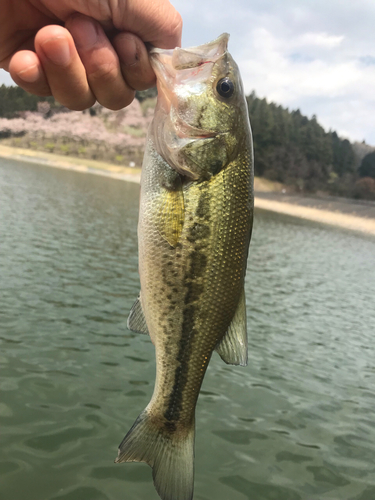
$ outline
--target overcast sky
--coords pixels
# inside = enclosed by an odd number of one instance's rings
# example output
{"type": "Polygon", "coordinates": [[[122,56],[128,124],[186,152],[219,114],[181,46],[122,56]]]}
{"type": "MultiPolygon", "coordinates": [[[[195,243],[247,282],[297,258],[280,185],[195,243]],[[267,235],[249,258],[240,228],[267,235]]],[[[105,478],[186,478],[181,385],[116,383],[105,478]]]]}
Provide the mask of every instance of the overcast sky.
{"type": "MultiPolygon", "coordinates": [[[[173,5],[181,12],[184,22],[183,46],[199,45],[215,38],[225,31],[230,33],[229,50],[239,65],[247,94],[254,90],[256,94],[293,109],[299,109],[308,116],[317,115],[319,122],[327,129],[332,128],[343,136],[375,145],[375,0],[179,0],[172,0],[173,5]]],[[[4,72],[0,72],[0,83],[10,83],[10,78],[4,72]]]]}

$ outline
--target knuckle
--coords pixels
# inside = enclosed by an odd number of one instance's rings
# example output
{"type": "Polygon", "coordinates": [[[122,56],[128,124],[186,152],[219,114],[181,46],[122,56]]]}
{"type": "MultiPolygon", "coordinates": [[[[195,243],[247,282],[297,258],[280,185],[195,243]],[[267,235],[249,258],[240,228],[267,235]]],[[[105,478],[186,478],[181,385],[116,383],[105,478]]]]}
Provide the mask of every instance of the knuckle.
{"type": "Polygon", "coordinates": [[[147,60],[137,68],[131,68],[132,71],[129,71],[129,68],[122,68],[123,77],[127,84],[131,89],[138,90],[145,90],[152,87],[156,84],[156,78],[154,73],[152,69],[147,60]]]}
{"type": "Polygon", "coordinates": [[[111,110],[116,111],[128,106],[133,100],[135,96],[135,92],[134,92],[128,91],[130,92],[122,93],[121,95],[117,95],[115,98],[107,99],[105,97],[99,98],[97,98],[98,102],[105,107],[111,110]]]}
{"type": "Polygon", "coordinates": [[[168,27],[169,29],[169,36],[174,37],[178,39],[181,37],[183,25],[183,21],[181,15],[176,10],[174,16],[171,20],[168,27]]]}
{"type": "Polygon", "coordinates": [[[181,43],[182,28],[183,24],[182,18],[180,14],[175,10],[173,13],[165,17],[164,21],[160,28],[162,34],[165,41],[165,45],[160,48],[173,48],[181,43]]]}
{"type": "Polygon", "coordinates": [[[92,69],[92,71],[88,72],[88,76],[89,80],[99,81],[103,84],[104,83],[112,83],[117,79],[119,74],[119,70],[115,64],[109,62],[107,63],[103,63],[99,65],[92,69]]]}
{"type": "Polygon", "coordinates": [[[132,86],[135,90],[141,91],[146,90],[154,86],[155,86],[155,78],[146,80],[143,81],[139,80],[135,82],[132,86]]]}
{"type": "Polygon", "coordinates": [[[50,96],[52,95],[51,91],[49,87],[41,87],[43,88],[38,88],[36,89],[32,92],[29,90],[26,91],[33,93],[38,96],[45,97],[50,96]]]}
{"type": "Polygon", "coordinates": [[[55,97],[57,101],[61,103],[64,106],[71,110],[76,111],[82,111],[91,107],[96,103],[95,98],[85,99],[80,100],[82,101],[68,102],[63,102],[56,97],[55,97]]]}
{"type": "Polygon", "coordinates": [[[176,32],[181,35],[183,26],[183,21],[182,17],[179,12],[176,12],[175,25],[175,32],[176,32]]]}

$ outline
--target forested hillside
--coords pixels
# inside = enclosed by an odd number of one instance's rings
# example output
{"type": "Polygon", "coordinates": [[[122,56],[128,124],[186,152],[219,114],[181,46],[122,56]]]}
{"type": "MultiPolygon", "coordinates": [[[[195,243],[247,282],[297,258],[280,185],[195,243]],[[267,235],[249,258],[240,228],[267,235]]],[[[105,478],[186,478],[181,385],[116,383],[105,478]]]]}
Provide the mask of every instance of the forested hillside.
{"type": "MultiPolygon", "coordinates": [[[[334,130],[326,132],[318,122],[316,117],[308,118],[298,110],[291,111],[279,105],[257,97],[253,91],[247,100],[254,141],[255,165],[255,174],[286,184],[294,191],[315,193],[319,192],[350,197],[375,199],[375,148],[363,143],[352,144],[346,139],[340,138],[334,130]]],[[[154,104],[155,89],[137,94],[138,104],[130,111],[110,112],[97,105],[87,113],[72,112],[76,126],[73,134],[68,127],[60,128],[64,118],[58,116],[62,111],[69,112],[50,97],[39,97],[28,94],[19,87],[8,87],[1,85],[0,90],[0,138],[6,138],[8,144],[16,136],[19,146],[53,150],[61,153],[91,157],[99,159],[103,157],[116,162],[128,161],[127,157],[140,158],[147,126],[150,120],[149,108],[154,104]],[[85,125],[79,128],[80,115],[85,125]],[[127,155],[127,147],[131,153],[127,155]]]]}
{"type": "Polygon", "coordinates": [[[348,140],[339,138],[335,132],[326,132],[319,124],[315,116],[311,119],[304,116],[298,111],[291,111],[273,103],[269,103],[264,99],[258,99],[253,92],[247,99],[253,133],[255,158],[255,174],[288,184],[296,185],[300,190],[313,191],[321,189],[328,189],[341,194],[347,181],[356,173],[356,161],[353,149],[348,140]]]}
{"type": "Polygon", "coordinates": [[[42,97],[36,96],[25,91],[21,88],[17,86],[10,86],[0,85],[0,117],[12,118],[17,116],[18,112],[25,111],[37,111],[38,102],[47,101],[52,106],[56,105],[53,97],[42,97]]]}

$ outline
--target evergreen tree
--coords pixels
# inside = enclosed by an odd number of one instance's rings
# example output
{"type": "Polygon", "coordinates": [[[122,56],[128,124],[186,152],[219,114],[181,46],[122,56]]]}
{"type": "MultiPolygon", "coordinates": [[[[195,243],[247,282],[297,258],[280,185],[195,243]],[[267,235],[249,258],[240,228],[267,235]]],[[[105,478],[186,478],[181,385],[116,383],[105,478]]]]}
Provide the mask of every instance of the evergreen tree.
{"type": "Polygon", "coordinates": [[[359,173],[360,177],[370,177],[374,179],[375,179],[375,152],[374,152],[367,154],[363,159],[361,164],[359,168],[359,173]]]}
{"type": "Polygon", "coordinates": [[[19,111],[37,111],[38,102],[47,101],[49,102],[51,106],[55,106],[55,101],[53,97],[42,97],[33,95],[28,93],[21,88],[16,86],[5,86],[4,84],[0,86],[0,117],[12,118],[16,116],[19,111]]]}
{"type": "Polygon", "coordinates": [[[298,109],[292,112],[273,103],[268,103],[266,99],[258,99],[253,91],[247,99],[254,140],[255,166],[255,175],[264,176],[270,179],[298,186],[310,191],[321,189],[332,190],[338,187],[332,185],[332,179],[337,179],[336,184],[345,177],[345,183],[349,184],[348,175],[352,182],[356,179],[354,151],[349,141],[343,140],[334,132],[326,132],[319,124],[315,115],[310,119],[302,114],[298,109]]]}

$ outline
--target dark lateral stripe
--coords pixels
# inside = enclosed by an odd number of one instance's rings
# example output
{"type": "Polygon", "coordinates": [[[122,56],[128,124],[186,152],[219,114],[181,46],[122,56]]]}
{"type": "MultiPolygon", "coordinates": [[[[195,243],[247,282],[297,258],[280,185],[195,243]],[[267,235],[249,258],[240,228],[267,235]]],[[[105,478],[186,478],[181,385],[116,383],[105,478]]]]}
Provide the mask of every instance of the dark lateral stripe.
{"type": "Polygon", "coordinates": [[[196,309],[195,303],[199,302],[200,296],[204,293],[204,287],[196,282],[196,278],[203,275],[207,265],[207,257],[204,251],[207,246],[207,242],[210,232],[210,227],[207,223],[210,217],[209,211],[210,201],[210,192],[201,190],[201,194],[198,203],[196,213],[197,218],[203,219],[205,223],[194,223],[190,229],[187,236],[187,240],[195,244],[195,247],[189,255],[189,266],[184,278],[186,291],[184,302],[180,344],[177,359],[179,363],[175,371],[174,378],[174,382],[169,399],[168,406],[164,416],[168,422],[174,422],[179,420],[181,412],[183,408],[183,394],[188,380],[189,372],[189,364],[192,354],[192,344],[194,339],[199,333],[194,326],[196,309]]]}

